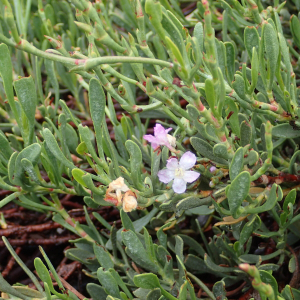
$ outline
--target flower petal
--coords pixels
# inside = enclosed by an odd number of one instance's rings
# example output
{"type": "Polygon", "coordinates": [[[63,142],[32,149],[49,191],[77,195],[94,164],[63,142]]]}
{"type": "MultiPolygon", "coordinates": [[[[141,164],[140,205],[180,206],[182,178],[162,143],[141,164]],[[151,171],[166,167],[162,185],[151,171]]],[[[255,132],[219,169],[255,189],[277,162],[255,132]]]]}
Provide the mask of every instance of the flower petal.
{"type": "Polygon", "coordinates": [[[174,171],[172,170],[166,169],[162,169],[164,170],[160,170],[157,174],[159,178],[160,181],[166,184],[173,180],[174,178],[174,171]]]}
{"type": "Polygon", "coordinates": [[[143,138],[149,142],[151,143],[155,142],[158,142],[156,137],[155,137],[152,135],[144,135],[143,138]]]}
{"type": "Polygon", "coordinates": [[[189,151],[185,153],[184,153],[181,158],[179,162],[180,167],[181,167],[186,170],[190,169],[191,168],[195,165],[196,161],[196,155],[189,151]]]}
{"type": "Polygon", "coordinates": [[[154,128],[154,135],[155,137],[160,139],[163,138],[161,139],[165,138],[167,133],[166,132],[165,128],[160,124],[156,124],[154,128]]]}
{"type": "Polygon", "coordinates": [[[166,165],[167,169],[171,170],[175,170],[174,171],[179,167],[178,160],[175,158],[171,158],[167,160],[167,164],[166,165]]]}
{"type": "Polygon", "coordinates": [[[155,149],[159,146],[165,146],[169,148],[171,150],[169,151],[174,151],[174,148],[176,144],[176,139],[173,137],[172,136],[168,137],[169,135],[167,134],[172,128],[165,129],[161,124],[156,124],[154,128],[154,136],[152,135],[144,135],[143,138],[149,142],[150,142],[153,149],[155,149]]]}
{"type": "Polygon", "coordinates": [[[172,188],[173,189],[175,193],[180,194],[185,192],[186,190],[186,184],[185,180],[184,180],[181,178],[175,178],[173,183],[172,188]]]}
{"type": "Polygon", "coordinates": [[[151,143],[151,147],[154,149],[155,149],[160,145],[160,141],[155,137],[151,135],[144,135],[143,138],[149,142],[151,143]]]}
{"type": "Polygon", "coordinates": [[[201,174],[194,171],[185,171],[183,178],[186,182],[190,183],[196,180],[200,175],[201,174]]]}
{"type": "Polygon", "coordinates": [[[156,143],[151,143],[151,146],[155,151],[160,145],[156,143]]]}

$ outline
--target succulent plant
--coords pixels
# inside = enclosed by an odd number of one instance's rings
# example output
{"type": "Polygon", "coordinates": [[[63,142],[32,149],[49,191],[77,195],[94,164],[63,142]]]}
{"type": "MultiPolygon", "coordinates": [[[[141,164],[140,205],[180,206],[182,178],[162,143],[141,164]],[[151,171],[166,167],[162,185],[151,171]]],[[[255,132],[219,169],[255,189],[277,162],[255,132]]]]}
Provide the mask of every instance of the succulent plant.
{"type": "MultiPolygon", "coordinates": [[[[200,299],[196,286],[208,299],[226,299],[226,290],[243,281],[243,290],[254,287],[262,299],[297,299],[300,293],[296,278],[279,291],[275,274],[287,261],[294,278],[299,271],[298,258],[294,250],[300,238],[300,217],[296,201],[300,178],[298,161],[300,140],[299,79],[300,22],[298,16],[300,1],[264,1],[258,0],[198,1],[189,15],[183,15],[181,1],[146,0],[98,1],[77,0],[65,1],[16,1],[0,0],[0,104],[1,125],[0,138],[0,188],[12,192],[0,202],[0,208],[12,201],[26,208],[42,212],[51,212],[54,221],[79,236],[65,256],[84,264],[86,275],[100,282],[87,284],[87,291],[94,300],[111,299],[200,299]],[[82,197],[87,207],[115,206],[121,209],[122,229],[110,225],[96,212],[94,217],[110,232],[97,230],[85,208],[87,225],[80,224],[71,217],[60,202],[60,196],[69,194],[82,197]],[[271,253],[255,253],[254,238],[275,241],[271,253]],[[191,226],[188,234],[180,231],[180,223],[188,218],[191,226]],[[209,289],[203,281],[203,273],[214,279],[213,289],[209,289]],[[213,234],[208,240],[204,232],[208,225],[213,225],[213,234]],[[277,229],[272,231],[266,224],[268,218],[276,223],[277,229]],[[71,107],[65,100],[66,93],[74,100],[71,107]]],[[[35,267],[43,288],[6,241],[7,247],[34,282],[38,292],[26,287],[12,287],[0,276],[0,289],[11,299],[82,299],[62,282],[45,253],[46,265],[37,257],[35,267]],[[57,282],[60,292],[53,287],[52,281],[57,282]]]]}

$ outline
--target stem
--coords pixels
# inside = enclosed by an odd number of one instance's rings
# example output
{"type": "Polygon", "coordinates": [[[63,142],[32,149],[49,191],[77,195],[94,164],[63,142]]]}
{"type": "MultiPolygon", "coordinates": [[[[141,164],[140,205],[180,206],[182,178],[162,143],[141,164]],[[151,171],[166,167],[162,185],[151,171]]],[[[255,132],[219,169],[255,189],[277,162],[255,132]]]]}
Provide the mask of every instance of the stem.
{"type": "Polygon", "coordinates": [[[23,50],[34,55],[38,56],[58,62],[71,65],[76,66],[73,70],[88,70],[94,68],[99,65],[105,64],[120,63],[142,63],[159,65],[163,67],[171,68],[173,67],[173,63],[161,60],[150,58],[139,57],[117,56],[110,56],[93,58],[83,59],[76,59],[65,57],[42,51],[30,44],[25,40],[21,39],[21,41],[17,44],[4,36],[3,34],[0,34],[0,41],[12,47],[23,50]]]}
{"type": "Polygon", "coordinates": [[[165,106],[163,106],[162,109],[164,112],[165,113],[175,122],[182,131],[185,131],[185,127],[184,126],[181,122],[180,119],[173,114],[170,109],[165,106]]]}
{"type": "Polygon", "coordinates": [[[58,212],[67,223],[73,227],[76,231],[78,235],[90,242],[95,243],[95,240],[88,235],[81,227],[79,223],[79,222],[74,221],[74,219],[70,217],[68,213],[61,204],[56,201],[55,203],[55,207],[58,211],[58,212]]]}
{"type": "Polygon", "coordinates": [[[58,194],[60,193],[65,194],[78,195],[76,191],[73,189],[68,188],[64,189],[57,189],[42,187],[38,187],[33,190],[37,193],[50,193],[48,192],[54,193],[58,193],[58,194]]]}
{"type": "MultiPolygon", "coordinates": [[[[101,57],[85,59],[80,59],[78,60],[72,59],[72,64],[77,65],[79,66],[72,69],[73,70],[88,70],[94,68],[99,65],[105,64],[120,63],[146,63],[150,64],[159,65],[163,67],[171,68],[175,65],[172,63],[161,60],[149,58],[139,57],[117,56],[104,56],[106,57],[101,57]]],[[[56,55],[52,55],[55,56],[56,58],[56,55]]]]}
{"type": "Polygon", "coordinates": [[[1,208],[16,198],[21,195],[25,193],[23,192],[15,192],[6,197],[2,200],[0,202],[0,208],[1,208]]]}

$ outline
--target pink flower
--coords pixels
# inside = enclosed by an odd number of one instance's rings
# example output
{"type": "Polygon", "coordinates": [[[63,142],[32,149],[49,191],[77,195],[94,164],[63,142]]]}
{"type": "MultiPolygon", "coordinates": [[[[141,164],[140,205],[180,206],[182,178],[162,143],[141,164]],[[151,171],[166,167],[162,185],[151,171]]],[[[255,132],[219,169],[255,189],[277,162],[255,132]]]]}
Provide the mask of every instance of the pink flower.
{"type": "Polygon", "coordinates": [[[177,152],[174,148],[176,144],[176,139],[172,136],[167,133],[173,129],[171,128],[166,129],[160,124],[156,124],[154,128],[154,136],[152,135],[144,135],[143,138],[149,142],[150,142],[153,149],[157,149],[160,146],[164,146],[169,147],[170,151],[177,152]]]}
{"type": "Polygon", "coordinates": [[[214,173],[217,169],[215,166],[211,166],[213,167],[210,167],[209,171],[211,172],[209,173],[214,173]]]}
{"type": "Polygon", "coordinates": [[[159,180],[164,183],[168,183],[174,179],[172,187],[175,193],[181,194],[185,192],[187,183],[190,183],[196,180],[200,175],[200,173],[193,171],[188,171],[196,164],[196,156],[192,152],[188,151],[189,152],[184,153],[178,163],[178,158],[170,158],[167,162],[166,169],[160,170],[158,173],[159,180]]]}

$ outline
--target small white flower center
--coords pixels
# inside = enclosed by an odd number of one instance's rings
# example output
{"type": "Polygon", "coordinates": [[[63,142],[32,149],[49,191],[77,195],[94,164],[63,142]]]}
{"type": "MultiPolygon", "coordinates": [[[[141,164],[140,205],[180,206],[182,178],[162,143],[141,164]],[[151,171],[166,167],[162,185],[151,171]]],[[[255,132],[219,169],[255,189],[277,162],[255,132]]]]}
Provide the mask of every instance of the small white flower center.
{"type": "Polygon", "coordinates": [[[184,176],[185,170],[181,168],[177,168],[175,171],[175,177],[178,178],[182,178],[184,176]]]}

